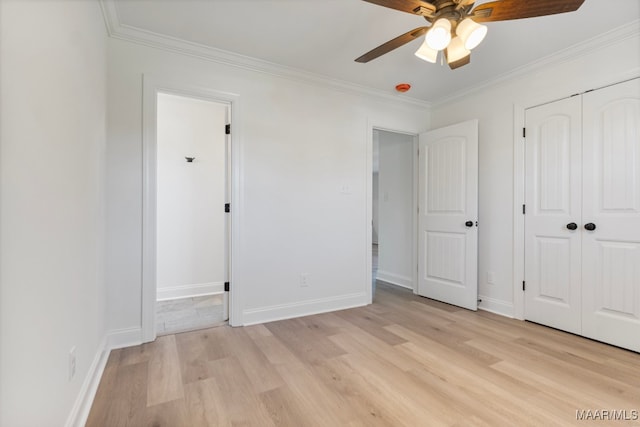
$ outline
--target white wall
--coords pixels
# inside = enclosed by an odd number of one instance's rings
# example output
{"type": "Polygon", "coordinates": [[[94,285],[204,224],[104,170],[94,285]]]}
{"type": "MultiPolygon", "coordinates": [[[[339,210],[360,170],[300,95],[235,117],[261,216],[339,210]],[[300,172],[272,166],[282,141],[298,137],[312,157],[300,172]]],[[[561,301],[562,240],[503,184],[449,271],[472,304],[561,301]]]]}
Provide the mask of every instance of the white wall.
{"type": "Polygon", "coordinates": [[[469,94],[462,99],[433,107],[432,127],[436,128],[475,118],[479,118],[479,295],[482,300],[481,307],[509,315],[514,315],[514,301],[519,300],[514,293],[514,286],[520,286],[522,278],[514,277],[514,260],[513,250],[514,228],[514,134],[522,131],[514,129],[514,106],[529,107],[625,79],[640,73],[640,40],[637,21],[629,28],[623,29],[621,37],[606,36],[615,42],[602,45],[593,43],[576,55],[540,69],[469,94]],[[487,272],[495,273],[495,285],[487,284],[487,272]]]}
{"type": "Polygon", "coordinates": [[[226,138],[224,132],[228,107],[224,104],[162,93],[158,95],[157,114],[157,295],[159,300],[200,295],[223,291],[225,276],[225,215],[224,211],[226,176],[226,138]],[[185,157],[195,157],[194,162],[187,162],[185,157]]]}
{"type": "Polygon", "coordinates": [[[71,421],[92,378],[104,344],[106,294],[103,275],[104,209],[104,176],[106,105],[106,33],[99,3],[87,1],[4,1],[0,3],[1,51],[0,56],[1,118],[0,265],[0,426],[61,426],[71,421]],[[68,380],[69,349],[76,347],[77,362],[75,378],[68,380]]]}
{"type": "Polygon", "coordinates": [[[371,155],[371,125],[414,132],[428,129],[428,112],[424,109],[314,84],[234,67],[112,39],[109,43],[109,66],[108,223],[107,273],[109,292],[109,326],[115,335],[135,337],[141,325],[141,178],[142,74],[148,73],[218,91],[237,94],[239,114],[233,119],[234,144],[239,144],[239,200],[232,200],[241,223],[233,244],[240,255],[233,259],[236,274],[232,279],[232,289],[242,289],[239,305],[244,324],[366,303],[371,284],[367,282],[367,247],[371,231],[370,203],[371,155]],[[300,273],[309,274],[309,287],[300,287],[300,273]]]}
{"type": "Polygon", "coordinates": [[[376,130],[379,142],[378,205],[379,221],[379,253],[377,279],[413,289],[413,226],[414,176],[413,170],[414,154],[413,137],[409,135],[376,130]]]}

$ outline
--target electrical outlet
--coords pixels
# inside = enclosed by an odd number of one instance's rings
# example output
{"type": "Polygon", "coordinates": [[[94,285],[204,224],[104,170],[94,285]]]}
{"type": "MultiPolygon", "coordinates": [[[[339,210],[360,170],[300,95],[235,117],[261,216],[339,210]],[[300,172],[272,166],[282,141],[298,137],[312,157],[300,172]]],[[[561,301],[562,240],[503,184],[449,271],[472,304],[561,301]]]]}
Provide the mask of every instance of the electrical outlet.
{"type": "Polygon", "coordinates": [[[340,193],[343,194],[348,195],[352,194],[352,190],[350,185],[346,184],[342,184],[340,187],[340,193]]]}
{"type": "Polygon", "coordinates": [[[495,284],[495,273],[493,272],[487,272],[487,283],[490,284],[495,284]]]}
{"type": "Polygon", "coordinates": [[[302,273],[300,276],[300,286],[303,287],[308,287],[309,285],[309,274],[307,273],[302,273]]]}
{"type": "Polygon", "coordinates": [[[74,378],[76,370],[76,347],[74,346],[70,349],[69,354],[69,358],[68,363],[69,361],[68,372],[68,378],[70,382],[73,378],[74,378]]]}

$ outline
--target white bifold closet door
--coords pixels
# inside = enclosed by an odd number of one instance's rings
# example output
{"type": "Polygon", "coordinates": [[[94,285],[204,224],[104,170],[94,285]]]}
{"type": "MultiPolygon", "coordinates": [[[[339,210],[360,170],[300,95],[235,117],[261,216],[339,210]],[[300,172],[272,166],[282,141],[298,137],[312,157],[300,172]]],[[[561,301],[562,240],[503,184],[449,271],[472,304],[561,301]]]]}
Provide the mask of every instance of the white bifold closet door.
{"type": "Polygon", "coordinates": [[[525,311],[526,319],[574,333],[581,333],[581,232],[578,227],[581,223],[581,130],[580,97],[577,96],[526,110],[526,159],[525,274],[526,278],[525,311]]]}
{"type": "Polygon", "coordinates": [[[530,320],[640,352],[640,78],[526,110],[525,247],[525,318],[530,320]]]}
{"type": "Polygon", "coordinates": [[[582,334],[588,337],[607,342],[640,352],[640,78],[625,83],[587,93],[583,97],[583,218],[582,275],[583,289],[582,334]],[[596,227],[590,231],[585,229],[596,227]]]}

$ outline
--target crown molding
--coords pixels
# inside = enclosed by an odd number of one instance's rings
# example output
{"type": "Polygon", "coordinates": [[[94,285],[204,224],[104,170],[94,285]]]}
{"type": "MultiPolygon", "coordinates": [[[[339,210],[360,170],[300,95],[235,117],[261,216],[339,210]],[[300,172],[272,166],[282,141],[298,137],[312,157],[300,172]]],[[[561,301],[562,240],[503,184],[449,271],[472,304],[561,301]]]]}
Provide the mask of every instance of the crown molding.
{"type": "Polygon", "coordinates": [[[432,102],[432,107],[435,108],[461,100],[486,89],[543,69],[551,65],[555,65],[581,57],[600,49],[606,48],[627,39],[640,37],[640,18],[622,26],[594,37],[517,68],[476,85],[468,89],[463,90],[432,102]]]}
{"type": "Polygon", "coordinates": [[[413,108],[430,109],[433,103],[403,95],[393,94],[388,92],[298,69],[281,65],[228,51],[134,27],[121,23],[114,0],[100,0],[108,35],[112,38],[131,42],[137,44],[194,57],[224,65],[243,69],[318,86],[329,87],[337,91],[368,96],[384,102],[393,102],[399,105],[413,108]]]}
{"type": "Polygon", "coordinates": [[[224,65],[323,87],[328,87],[341,92],[368,96],[379,101],[392,102],[400,106],[425,109],[431,109],[455,102],[486,89],[539,70],[584,56],[596,50],[605,48],[627,39],[640,37],[640,18],[620,27],[579,43],[470,87],[431,101],[422,100],[403,95],[396,94],[298,69],[281,65],[228,51],[130,26],[121,23],[115,4],[117,0],[100,0],[108,34],[111,38],[118,39],[166,51],[190,56],[224,65]]]}

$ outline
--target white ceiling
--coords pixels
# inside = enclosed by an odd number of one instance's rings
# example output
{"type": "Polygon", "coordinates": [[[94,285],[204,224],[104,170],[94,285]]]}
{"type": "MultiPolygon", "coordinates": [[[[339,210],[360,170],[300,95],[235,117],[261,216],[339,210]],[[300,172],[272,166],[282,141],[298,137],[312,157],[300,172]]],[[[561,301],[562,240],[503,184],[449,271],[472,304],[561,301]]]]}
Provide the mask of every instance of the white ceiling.
{"type": "Polygon", "coordinates": [[[424,18],[357,0],[116,0],[114,4],[119,24],[235,53],[392,93],[397,83],[406,82],[412,85],[410,97],[434,103],[531,63],[617,28],[621,25],[640,19],[640,0],[587,0],[577,12],[513,21],[487,23],[489,30],[484,42],[473,51],[471,64],[453,71],[446,66],[424,62],[413,55],[422,41],[414,41],[367,64],[355,63],[355,58],[394,37],[425,24],[424,18]]]}

